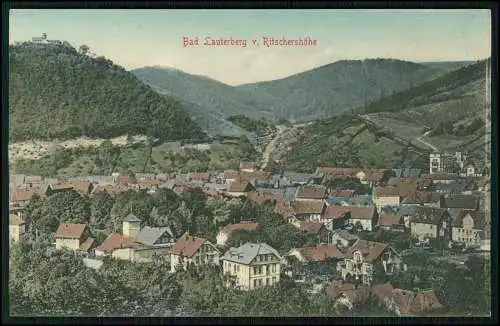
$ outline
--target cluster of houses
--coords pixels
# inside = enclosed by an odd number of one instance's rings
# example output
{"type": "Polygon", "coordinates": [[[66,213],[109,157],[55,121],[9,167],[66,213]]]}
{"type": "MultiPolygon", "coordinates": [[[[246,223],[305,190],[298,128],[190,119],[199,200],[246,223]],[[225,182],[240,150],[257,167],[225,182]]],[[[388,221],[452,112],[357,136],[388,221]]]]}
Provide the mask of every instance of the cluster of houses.
{"type": "Polygon", "coordinates": [[[175,235],[169,227],[148,227],[132,214],[122,218],[122,233],[111,233],[102,243],[98,244],[87,226],[82,224],[61,224],[54,236],[56,249],[66,248],[96,259],[105,256],[136,262],[143,262],[160,260],[169,262],[172,273],[191,264],[197,265],[212,264],[221,266],[224,274],[233,275],[235,286],[244,291],[276,283],[284,273],[300,282],[309,276],[300,266],[308,266],[322,276],[338,275],[326,292],[340,304],[349,307],[365,299],[375,297],[388,309],[400,315],[410,315],[443,308],[433,291],[407,291],[393,288],[388,284],[374,284],[375,276],[382,274],[388,276],[407,271],[407,267],[400,254],[390,244],[360,239],[359,231],[373,231],[379,229],[408,234],[415,245],[430,245],[432,239],[450,246],[457,244],[467,248],[489,250],[490,228],[489,208],[484,201],[490,185],[488,177],[464,177],[456,174],[440,173],[424,174],[416,169],[365,169],[320,167],[313,173],[285,172],[277,176],[260,170],[256,163],[242,162],[238,171],[158,175],[148,174],[54,178],[50,179],[18,175],[11,176],[10,207],[10,241],[17,241],[27,229],[22,215],[25,204],[36,194],[42,197],[61,191],[73,190],[90,197],[104,191],[113,197],[130,190],[143,190],[154,192],[161,188],[169,188],[180,196],[188,188],[199,188],[209,196],[225,196],[261,204],[270,203],[280,217],[306,234],[314,237],[316,244],[282,253],[265,243],[245,243],[236,248],[227,248],[227,241],[234,230],[259,231],[262,225],[254,221],[243,221],[221,227],[215,243],[191,234],[175,235]],[[341,185],[355,182],[370,190],[367,194],[341,185]]]}

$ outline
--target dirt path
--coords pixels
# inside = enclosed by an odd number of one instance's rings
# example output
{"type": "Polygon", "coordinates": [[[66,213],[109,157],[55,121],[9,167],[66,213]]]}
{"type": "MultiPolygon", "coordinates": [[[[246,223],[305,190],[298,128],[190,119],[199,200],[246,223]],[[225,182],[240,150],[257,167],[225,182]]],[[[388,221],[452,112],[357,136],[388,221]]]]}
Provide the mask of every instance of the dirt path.
{"type": "Polygon", "coordinates": [[[261,170],[264,170],[267,166],[269,162],[272,152],[275,151],[276,147],[277,141],[285,131],[289,129],[289,128],[282,125],[278,125],[277,127],[278,131],[275,136],[267,145],[262,155],[263,155],[262,159],[263,161],[261,165],[261,170]]]}
{"type": "Polygon", "coordinates": [[[426,132],[417,138],[416,139],[416,140],[429,147],[434,151],[437,152],[439,152],[439,149],[431,144],[422,140],[422,138],[427,136],[430,132],[431,131],[428,131],[426,132]]]}

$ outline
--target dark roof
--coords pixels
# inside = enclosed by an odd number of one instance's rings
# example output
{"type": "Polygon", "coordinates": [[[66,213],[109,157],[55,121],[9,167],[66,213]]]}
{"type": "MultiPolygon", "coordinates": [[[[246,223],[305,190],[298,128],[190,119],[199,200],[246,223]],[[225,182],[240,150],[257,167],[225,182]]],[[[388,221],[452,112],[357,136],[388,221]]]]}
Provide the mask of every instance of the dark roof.
{"type": "Polygon", "coordinates": [[[443,208],[455,208],[472,209],[474,210],[479,208],[479,200],[480,199],[475,196],[471,195],[465,195],[459,194],[461,195],[454,195],[447,197],[442,198],[440,207],[443,208]]]}
{"type": "Polygon", "coordinates": [[[134,241],[146,245],[151,246],[155,245],[158,240],[166,233],[170,238],[173,238],[173,234],[169,227],[152,227],[146,226],[139,231],[135,237],[134,241]]]}
{"type": "Polygon", "coordinates": [[[326,188],[322,186],[314,185],[303,185],[298,188],[296,197],[298,198],[317,199],[324,199],[326,196],[326,188]]]}
{"type": "Polygon", "coordinates": [[[403,199],[402,204],[418,204],[435,203],[439,202],[442,195],[442,194],[435,192],[433,192],[415,191],[408,196],[403,199]]]}
{"type": "Polygon", "coordinates": [[[416,209],[415,214],[411,222],[418,223],[431,224],[435,225],[439,224],[442,219],[447,216],[450,216],[448,212],[444,209],[437,208],[431,207],[418,206],[416,209]]]}
{"type": "Polygon", "coordinates": [[[75,238],[80,239],[83,234],[86,228],[86,224],[60,224],[55,234],[56,239],[57,238],[75,238]]]}
{"type": "Polygon", "coordinates": [[[378,259],[385,250],[390,247],[388,244],[378,242],[363,240],[360,239],[353,244],[353,246],[348,249],[345,254],[345,258],[352,258],[355,251],[360,251],[366,261],[372,261],[378,259]]]}
{"type": "Polygon", "coordinates": [[[281,257],[277,250],[265,243],[247,243],[237,248],[230,248],[224,255],[221,259],[239,263],[247,265],[251,263],[257,255],[274,255],[277,259],[281,260],[281,257]]]}

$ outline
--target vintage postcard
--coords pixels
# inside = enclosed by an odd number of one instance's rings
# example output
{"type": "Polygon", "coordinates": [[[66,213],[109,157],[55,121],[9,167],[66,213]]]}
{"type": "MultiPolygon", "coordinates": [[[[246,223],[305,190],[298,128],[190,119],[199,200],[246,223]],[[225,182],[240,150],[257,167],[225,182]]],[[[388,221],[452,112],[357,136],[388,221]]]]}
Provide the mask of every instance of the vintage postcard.
{"type": "Polygon", "coordinates": [[[491,156],[491,14],[489,10],[178,10],[17,9],[9,11],[8,85],[9,238],[8,303],[10,316],[165,317],[223,316],[228,317],[360,317],[491,316],[490,240],[491,236],[490,184],[491,156]]]}

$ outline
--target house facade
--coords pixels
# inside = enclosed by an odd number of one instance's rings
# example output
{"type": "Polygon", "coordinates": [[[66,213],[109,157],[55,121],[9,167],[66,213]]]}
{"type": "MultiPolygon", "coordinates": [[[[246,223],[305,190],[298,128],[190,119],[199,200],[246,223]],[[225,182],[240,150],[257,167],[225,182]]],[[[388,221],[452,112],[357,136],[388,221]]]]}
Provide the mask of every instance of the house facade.
{"type": "Polygon", "coordinates": [[[458,218],[454,221],[453,225],[452,234],[452,241],[464,243],[466,248],[476,248],[481,247],[483,235],[485,228],[485,213],[476,211],[462,211],[458,218]]]}
{"type": "Polygon", "coordinates": [[[270,246],[264,243],[247,243],[237,248],[230,248],[222,258],[223,273],[234,277],[236,288],[243,290],[252,290],[263,286],[275,284],[280,281],[281,267],[282,258],[276,250],[270,246]]]}
{"type": "Polygon", "coordinates": [[[343,279],[348,282],[357,281],[367,285],[371,284],[376,273],[382,273],[386,275],[391,275],[405,268],[398,253],[388,244],[363,240],[358,240],[353,246],[346,251],[344,260],[339,266],[343,279]]]}
{"type": "Polygon", "coordinates": [[[64,248],[75,251],[88,252],[95,247],[95,239],[91,237],[87,225],[83,224],[60,224],[55,234],[56,245],[56,249],[60,250],[64,248]]]}
{"type": "Polygon", "coordinates": [[[410,228],[411,236],[416,238],[421,241],[427,238],[432,239],[439,239],[445,241],[451,240],[452,227],[451,226],[452,219],[450,213],[443,209],[424,207],[418,207],[410,221],[410,228]]]}
{"type": "Polygon", "coordinates": [[[26,224],[25,222],[19,215],[15,214],[9,214],[9,243],[13,243],[18,242],[21,237],[26,233],[26,224]]]}
{"type": "Polygon", "coordinates": [[[219,265],[220,251],[211,242],[203,238],[187,235],[186,235],[175,242],[170,249],[170,258],[171,272],[173,273],[180,268],[186,269],[188,264],[200,265],[209,264],[219,265]]]}

